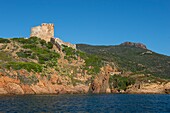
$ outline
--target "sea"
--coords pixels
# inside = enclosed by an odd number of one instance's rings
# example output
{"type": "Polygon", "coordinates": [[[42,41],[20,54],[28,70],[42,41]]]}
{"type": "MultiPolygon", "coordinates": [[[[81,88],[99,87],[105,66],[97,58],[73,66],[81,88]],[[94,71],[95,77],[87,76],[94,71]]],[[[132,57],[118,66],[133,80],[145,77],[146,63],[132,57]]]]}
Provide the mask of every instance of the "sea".
{"type": "Polygon", "coordinates": [[[170,95],[162,94],[164,95],[156,94],[68,94],[66,95],[16,95],[0,96],[0,113],[170,113],[170,95]]]}

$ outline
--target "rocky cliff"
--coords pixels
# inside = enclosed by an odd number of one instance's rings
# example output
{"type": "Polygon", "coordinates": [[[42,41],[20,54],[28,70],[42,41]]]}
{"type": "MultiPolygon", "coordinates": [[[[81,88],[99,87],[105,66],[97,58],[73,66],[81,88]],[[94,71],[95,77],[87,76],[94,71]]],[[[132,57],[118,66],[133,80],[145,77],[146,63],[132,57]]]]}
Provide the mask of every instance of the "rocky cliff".
{"type": "MultiPolygon", "coordinates": [[[[91,85],[92,78],[95,78],[99,74],[105,73],[105,70],[102,69],[106,67],[103,64],[101,59],[96,56],[87,54],[83,52],[79,51],[74,48],[64,45],[60,44],[60,51],[55,42],[52,43],[36,37],[32,37],[27,39],[25,38],[1,39],[0,40],[1,43],[0,50],[0,94],[53,94],[76,93],[85,93],[89,92],[89,88],[91,85]]],[[[105,92],[104,87],[102,92],[105,92]]]]}

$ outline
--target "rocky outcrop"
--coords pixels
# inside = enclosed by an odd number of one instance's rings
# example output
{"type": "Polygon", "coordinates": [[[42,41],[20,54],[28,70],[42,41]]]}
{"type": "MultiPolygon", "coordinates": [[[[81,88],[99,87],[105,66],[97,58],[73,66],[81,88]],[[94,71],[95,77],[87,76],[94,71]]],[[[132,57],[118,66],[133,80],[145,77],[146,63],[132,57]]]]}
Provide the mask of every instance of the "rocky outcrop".
{"type": "Polygon", "coordinates": [[[165,87],[165,92],[166,94],[170,94],[170,82],[166,84],[165,83],[164,89],[165,87]]]}
{"type": "Polygon", "coordinates": [[[166,83],[161,83],[163,84],[155,83],[148,83],[136,84],[130,87],[126,92],[129,93],[135,93],[142,94],[140,93],[149,94],[161,94],[170,93],[169,91],[170,87],[170,82],[166,83]]]}
{"type": "Polygon", "coordinates": [[[144,49],[147,49],[146,45],[145,45],[141,43],[137,43],[129,42],[125,42],[120,45],[128,46],[131,46],[144,49]]]}
{"type": "Polygon", "coordinates": [[[56,81],[60,78],[59,76],[57,80],[54,76],[52,81],[45,80],[41,80],[36,84],[29,85],[27,84],[22,84],[19,80],[12,78],[7,77],[9,76],[1,76],[0,79],[0,93],[1,95],[12,94],[72,94],[91,93],[133,93],[142,94],[140,93],[147,94],[151,94],[149,93],[156,94],[170,94],[170,82],[158,83],[147,83],[135,84],[127,88],[128,89],[124,92],[119,92],[115,89],[111,89],[110,91],[109,84],[109,72],[113,69],[109,66],[107,66],[101,70],[106,70],[106,73],[101,73],[97,76],[95,77],[90,86],[88,85],[83,84],[79,84],[75,86],[71,85],[72,84],[68,85],[68,84],[64,82],[68,82],[65,80],[61,80],[59,83],[59,85],[56,81]]]}
{"type": "Polygon", "coordinates": [[[62,41],[60,38],[51,38],[50,40],[52,44],[54,44],[58,49],[60,52],[62,49],[63,44],[65,46],[70,47],[74,49],[76,49],[76,45],[74,44],[73,44],[66,42],[62,41]]]}
{"type": "Polygon", "coordinates": [[[19,85],[15,83],[7,83],[9,84],[5,85],[4,89],[10,94],[24,94],[24,92],[20,85],[19,85]]]}
{"type": "Polygon", "coordinates": [[[4,88],[0,88],[0,95],[8,94],[8,93],[4,88]]]}
{"type": "Polygon", "coordinates": [[[0,93],[1,95],[10,94],[43,94],[73,94],[88,93],[89,87],[88,85],[80,84],[75,86],[71,85],[67,85],[67,79],[62,78],[59,76],[53,75],[50,81],[46,80],[45,78],[41,79],[38,80],[40,81],[36,84],[32,84],[30,85],[21,83],[18,79],[14,78],[11,78],[7,76],[1,76],[0,79],[0,93]]]}
{"type": "Polygon", "coordinates": [[[114,71],[113,70],[111,66],[105,66],[105,67],[100,70],[102,70],[100,74],[94,78],[94,79],[91,84],[89,91],[91,93],[110,93],[109,83],[110,73],[110,72],[114,71]]]}

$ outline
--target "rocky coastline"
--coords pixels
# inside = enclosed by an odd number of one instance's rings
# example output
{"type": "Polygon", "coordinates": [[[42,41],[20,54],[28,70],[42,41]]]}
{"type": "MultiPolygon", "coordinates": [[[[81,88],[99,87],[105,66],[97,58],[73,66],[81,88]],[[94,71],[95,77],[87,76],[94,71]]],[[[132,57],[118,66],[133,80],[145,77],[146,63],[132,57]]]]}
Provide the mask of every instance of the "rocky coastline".
{"type": "MultiPolygon", "coordinates": [[[[170,82],[158,83],[150,83],[136,84],[129,86],[128,87],[126,90],[122,90],[112,89],[108,87],[109,83],[109,78],[107,74],[103,75],[100,75],[93,80],[92,83],[86,84],[79,84],[75,86],[71,85],[67,85],[67,84],[69,80],[66,76],[66,78],[53,74],[49,81],[46,77],[42,78],[37,74],[36,75],[39,79],[39,80],[36,84],[32,84],[30,85],[21,83],[19,79],[15,78],[12,78],[8,76],[6,76],[1,73],[0,72],[1,77],[0,78],[0,95],[30,95],[39,94],[56,94],[54,95],[63,94],[86,94],[90,93],[97,94],[104,93],[123,94],[170,94],[170,82]]],[[[22,72],[24,71],[19,71],[22,72]]]]}

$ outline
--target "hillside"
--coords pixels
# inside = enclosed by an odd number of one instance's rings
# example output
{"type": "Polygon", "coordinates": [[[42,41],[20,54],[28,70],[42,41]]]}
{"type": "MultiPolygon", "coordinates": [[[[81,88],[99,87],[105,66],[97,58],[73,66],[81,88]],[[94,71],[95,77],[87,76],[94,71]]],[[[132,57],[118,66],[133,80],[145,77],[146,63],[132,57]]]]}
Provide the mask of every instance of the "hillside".
{"type": "Polygon", "coordinates": [[[31,37],[29,38],[14,38],[8,39],[0,38],[0,94],[12,93],[13,94],[28,94],[55,93],[53,94],[60,93],[83,93],[88,92],[89,84],[94,77],[99,73],[102,66],[102,62],[98,57],[91,55],[86,54],[80,51],[74,49],[65,45],[58,45],[54,42],[46,42],[45,40],[35,37],[31,37]],[[18,91],[16,90],[21,89],[18,91]]]}
{"type": "Polygon", "coordinates": [[[73,44],[63,42],[62,40],[53,38],[47,40],[51,41],[45,41],[44,39],[40,38],[34,36],[29,38],[9,38],[11,39],[0,38],[0,94],[52,94],[95,93],[164,93],[170,93],[170,84],[169,80],[163,78],[169,78],[169,57],[158,54],[150,51],[146,49],[146,47],[140,44],[133,44],[130,46],[123,45],[115,46],[103,46],[77,45],[77,50],[73,44]]]}
{"type": "Polygon", "coordinates": [[[95,46],[83,44],[77,44],[77,49],[78,49],[87,53],[99,56],[105,61],[112,62],[114,62],[116,66],[121,70],[119,71],[127,72],[129,71],[135,73],[140,74],[146,74],[151,75],[162,78],[170,78],[170,57],[156,53],[150,50],[141,48],[139,47],[124,45],[124,44],[113,46],[95,46]]]}

